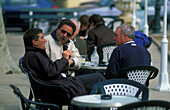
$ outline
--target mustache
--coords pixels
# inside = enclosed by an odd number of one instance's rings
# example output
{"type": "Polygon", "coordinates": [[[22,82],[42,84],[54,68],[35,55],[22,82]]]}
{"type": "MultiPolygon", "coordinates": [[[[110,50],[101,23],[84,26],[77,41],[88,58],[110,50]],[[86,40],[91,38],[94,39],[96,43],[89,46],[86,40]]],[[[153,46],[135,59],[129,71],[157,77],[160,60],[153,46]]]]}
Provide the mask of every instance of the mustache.
{"type": "Polygon", "coordinates": [[[60,37],[64,40],[65,40],[67,39],[63,36],[60,37]]]}

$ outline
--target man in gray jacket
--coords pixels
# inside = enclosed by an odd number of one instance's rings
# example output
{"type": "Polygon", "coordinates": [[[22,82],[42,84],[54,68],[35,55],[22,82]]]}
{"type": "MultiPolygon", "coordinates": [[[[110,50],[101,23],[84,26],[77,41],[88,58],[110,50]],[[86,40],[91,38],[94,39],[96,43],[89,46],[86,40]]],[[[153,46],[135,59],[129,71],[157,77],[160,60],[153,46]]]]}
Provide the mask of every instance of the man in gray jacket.
{"type": "Polygon", "coordinates": [[[78,70],[81,66],[81,57],[78,50],[75,46],[73,41],[71,40],[70,40],[76,29],[76,27],[72,21],[68,19],[63,19],[59,24],[56,30],[55,30],[49,35],[44,38],[47,40],[46,45],[46,49],[47,55],[52,59],[50,60],[56,61],[54,60],[62,58],[62,53],[64,50],[68,50],[72,53],[72,57],[71,57],[73,64],[74,65],[71,65],[72,68],[76,70],[78,70]]]}

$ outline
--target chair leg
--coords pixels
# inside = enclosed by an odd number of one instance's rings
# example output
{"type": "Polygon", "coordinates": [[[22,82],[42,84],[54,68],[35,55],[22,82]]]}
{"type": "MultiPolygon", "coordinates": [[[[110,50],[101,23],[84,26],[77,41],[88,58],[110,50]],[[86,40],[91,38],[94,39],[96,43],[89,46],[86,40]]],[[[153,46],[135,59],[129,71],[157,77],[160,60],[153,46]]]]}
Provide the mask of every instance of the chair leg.
{"type": "Polygon", "coordinates": [[[68,105],[68,110],[89,110],[87,108],[78,106],[73,105],[69,104],[71,105],[68,105]]]}
{"type": "Polygon", "coordinates": [[[68,105],[68,110],[74,110],[74,106],[72,105],[68,105]]]}
{"type": "MultiPolygon", "coordinates": [[[[30,88],[30,92],[29,97],[28,99],[32,101],[33,97],[31,90],[30,88]]],[[[27,105],[26,110],[29,110],[29,107],[27,105]]],[[[30,103],[29,102],[29,104],[30,104],[30,103]]]]}

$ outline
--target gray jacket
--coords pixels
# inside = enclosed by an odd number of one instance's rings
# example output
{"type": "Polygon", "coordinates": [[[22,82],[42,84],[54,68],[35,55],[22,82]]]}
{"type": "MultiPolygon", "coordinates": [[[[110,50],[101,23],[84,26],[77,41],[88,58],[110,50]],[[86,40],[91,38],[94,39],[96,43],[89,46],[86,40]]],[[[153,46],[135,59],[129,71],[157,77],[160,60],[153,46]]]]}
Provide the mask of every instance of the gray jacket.
{"type": "MultiPolygon", "coordinates": [[[[55,30],[51,35],[46,36],[45,39],[47,40],[46,45],[46,52],[48,56],[49,56],[52,61],[55,61],[56,59],[60,59],[62,58],[63,46],[56,38],[55,40],[53,36],[55,35],[54,32],[55,34],[55,30]]],[[[74,64],[73,69],[78,70],[76,69],[80,69],[82,63],[82,59],[81,55],[80,55],[78,50],[75,46],[73,41],[71,40],[70,40],[66,43],[64,44],[67,45],[68,48],[66,49],[72,51],[72,59],[74,60],[74,64]]]]}

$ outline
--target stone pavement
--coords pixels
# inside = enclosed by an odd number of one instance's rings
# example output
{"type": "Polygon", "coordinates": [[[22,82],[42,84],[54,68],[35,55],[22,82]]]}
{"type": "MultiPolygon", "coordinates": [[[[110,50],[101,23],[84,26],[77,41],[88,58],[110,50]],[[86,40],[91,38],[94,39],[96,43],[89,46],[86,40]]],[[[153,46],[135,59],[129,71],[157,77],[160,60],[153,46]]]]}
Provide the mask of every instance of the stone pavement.
{"type": "MultiPolygon", "coordinates": [[[[20,88],[20,89],[25,96],[28,96],[29,88],[28,82],[25,75],[21,72],[20,72],[16,74],[10,74],[4,75],[6,74],[0,74],[0,110],[19,110],[17,99],[15,95],[13,94],[12,90],[9,86],[9,84],[13,84],[20,88]]],[[[16,63],[18,64],[18,61],[21,56],[23,56],[24,52],[24,48],[22,38],[23,32],[7,32],[7,37],[10,51],[13,58],[16,63]]],[[[149,100],[155,99],[164,100],[170,101],[170,91],[161,91],[155,90],[155,88],[158,83],[159,75],[156,78],[150,81],[149,90],[149,100]]],[[[153,66],[157,67],[160,71],[160,52],[157,47],[153,42],[151,46],[149,49],[149,50],[151,54],[153,66]]],[[[168,61],[168,73],[170,73],[170,63],[168,61]]],[[[169,80],[170,78],[170,74],[169,75],[169,80]]]]}

